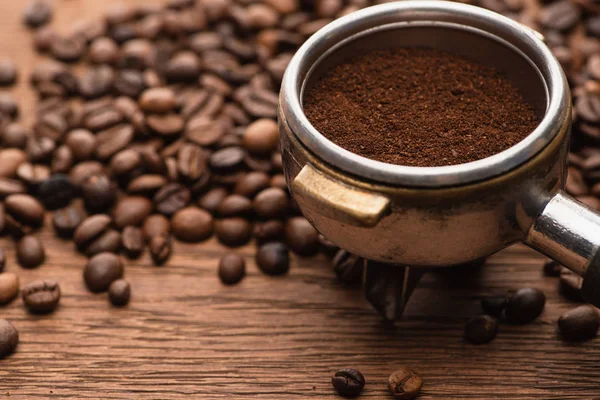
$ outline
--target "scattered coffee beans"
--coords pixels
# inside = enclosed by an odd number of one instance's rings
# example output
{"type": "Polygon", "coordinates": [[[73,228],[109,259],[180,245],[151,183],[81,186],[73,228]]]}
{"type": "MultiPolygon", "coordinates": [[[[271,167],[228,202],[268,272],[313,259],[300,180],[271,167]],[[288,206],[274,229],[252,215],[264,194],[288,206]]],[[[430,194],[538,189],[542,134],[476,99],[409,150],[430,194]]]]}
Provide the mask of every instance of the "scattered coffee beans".
{"type": "Polygon", "coordinates": [[[21,295],[26,308],[33,313],[48,313],[54,311],[58,306],[61,295],[59,284],[57,282],[50,280],[37,280],[26,285],[22,290],[21,295]]]}
{"type": "Polygon", "coordinates": [[[345,149],[365,157],[388,163],[413,166],[436,166],[461,164],[491,156],[516,144],[535,129],[539,121],[530,105],[526,103],[514,85],[494,69],[469,59],[439,50],[420,48],[400,48],[395,50],[374,51],[333,68],[308,91],[304,99],[304,110],[312,124],[326,137],[345,149]]]}
{"type": "Polygon", "coordinates": [[[565,340],[572,341],[582,341],[594,338],[597,334],[600,326],[600,315],[597,309],[590,305],[582,305],[565,313],[559,318],[558,325],[562,336],[565,340]]]}
{"type": "Polygon", "coordinates": [[[103,292],[107,290],[112,282],[123,277],[124,269],[121,259],[115,254],[105,252],[93,256],[88,262],[84,270],[84,281],[91,292],[103,292]]]}
{"type": "Polygon", "coordinates": [[[4,358],[9,355],[13,353],[16,348],[19,341],[19,336],[18,332],[14,326],[8,321],[4,319],[0,319],[0,359],[4,358]]]}
{"type": "Polygon", "coordinates": [[[413,399],[420,393],[423,383],[422,379],[419,374],[407,368],[401,368],[391,374],[388,380],[388,389],[396,399],[413,399]]]}
{"type": "Polygon", "coordinates": [[[346,368],[336,372],[331,380],[333,386],[337,393],[344,397],[352,398],[358,396],[362,391],[366,383],[364,376],[360,371],[350,368],[346,368]]]}
{"type": "Polygon", "coordinates": [[[482,344],[490,342],[496,336],[498,329],[498,323],[496,319],[488,315],[480,315],[472,318],[467,322],[465,329],[465,339],[471,343],[476,344],[482,344]]]}
{"type": "Polygon", "coordinates": [[[130,284],[126,281],[122,279],[117,279],[110,284],[108,291],[109,295],[109,299],[112,304],[116,306],[122,306],[127,305],[130,299],[131,295],[131,289],[130,284]]]}
{"type": "Polygon", "coordinates": [[[0,305],[8,304],[10,302],[18,295],[19,291],[19,280],[18,276],[12,273],[8,272],[0,273],[0,305]]]}
{"type": "Polygon", "coordinates": [[[508,300],[505,311],[506,318],[509,322],[519,324],[525,324],[534,321],[542,312],[544,308],[546,299],[544,293],[537,289],[533,288],[523,288],[515,292],[508,300]]]}
{"type": "Polygon", "coordinates": [[[231,285],[235,284],[242,280],[245,275],[245,261],[242,257],[238,255],[233,253],[229,253],[221,257],[218,268],[218,274],[220,279],[224,284],[231,285]]]}

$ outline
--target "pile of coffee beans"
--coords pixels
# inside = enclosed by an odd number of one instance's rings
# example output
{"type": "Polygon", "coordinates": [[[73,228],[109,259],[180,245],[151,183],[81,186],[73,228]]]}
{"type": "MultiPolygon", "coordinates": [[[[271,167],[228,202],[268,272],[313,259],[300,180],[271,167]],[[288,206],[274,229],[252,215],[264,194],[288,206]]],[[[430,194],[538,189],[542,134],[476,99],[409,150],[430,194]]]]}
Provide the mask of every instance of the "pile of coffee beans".
{"type": "MultiPolygon", "coordinates": [[[[420,375],[414,371],[403,366],[391,374],[388,379],[388,389],[395,399],[413,399],[419,394],[423,385],[423,381],[420,375]]],[[[348,398],[353,398],[360,395],[366,384],[366,380],[361,372],[353,368],[347,368],[336,371],[331,380],[333,387],[339,395],[348,398]]]]}

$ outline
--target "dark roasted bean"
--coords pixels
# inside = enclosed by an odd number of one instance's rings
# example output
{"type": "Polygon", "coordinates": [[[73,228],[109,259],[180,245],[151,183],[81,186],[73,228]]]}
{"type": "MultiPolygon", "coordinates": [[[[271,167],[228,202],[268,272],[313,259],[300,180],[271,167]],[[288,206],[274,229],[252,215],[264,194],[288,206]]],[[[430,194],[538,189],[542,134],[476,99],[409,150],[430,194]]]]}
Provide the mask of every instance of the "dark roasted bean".
{"type": "Polygon", "coordinates": [[[60,300],[61,294],[60,286],[56,281],[48,280],[37,280],[28,284],[22,289],[21,294],[23,302],[28,310],[33,313],[39,313],[39,314],[52,312],[57,308],[60,300]]]}

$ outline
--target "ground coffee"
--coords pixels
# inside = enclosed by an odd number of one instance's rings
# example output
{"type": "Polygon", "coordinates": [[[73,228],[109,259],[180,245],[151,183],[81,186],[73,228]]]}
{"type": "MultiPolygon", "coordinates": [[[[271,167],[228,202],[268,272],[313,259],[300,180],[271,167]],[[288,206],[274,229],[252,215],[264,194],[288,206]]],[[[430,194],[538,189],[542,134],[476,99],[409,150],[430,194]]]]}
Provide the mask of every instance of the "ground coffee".
{"type": "Polygon", "coordinates": [[[487,157],[511,147],[530,133],[539,122],[532,107],[524,99],[516,87],[496,70],[464,57],[438,50],[425,48],[401,48],[383,51],[374,51],[337,66],[320,79],[305,95],[304,110],[311,123],[326,137],[347,150],[365,157],[388,163],[413,166],[439,166],[466,163],[487,157]]]}

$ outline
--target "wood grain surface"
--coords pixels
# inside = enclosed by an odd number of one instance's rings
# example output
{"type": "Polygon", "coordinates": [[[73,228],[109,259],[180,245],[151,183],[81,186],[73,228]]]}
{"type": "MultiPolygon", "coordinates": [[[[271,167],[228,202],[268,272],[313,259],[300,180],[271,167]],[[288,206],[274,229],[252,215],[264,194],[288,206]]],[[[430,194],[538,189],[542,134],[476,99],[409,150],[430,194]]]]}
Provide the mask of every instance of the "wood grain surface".
{"type": "MultiPolygon", "coordinates": [[[[560,314],[576,305],[559,298],[556,279],[542,277],[543,257],[522,246],[515,246],[490,258],[485,268],[467,271],[448,269],[427,276],[414,294],[403,321],[392,327],[384,325],[357,289],[348,289],[337,283],[326,258],[295,259],[289,275],[275,278],[262,275],[254,265],[252,245],[239,250],[249,261],[249,275],[236,287],[221,286],[216,273],[217,258],[227,250],[213,240],[197,245],[175,244],[175,255],[165,267],[153,267],[148,257],[127,264],[126,276],[133,286],[133,300],[126,309],[111,308],[105,294],[95,295],[86,292],[81,275],[86,258],[76,254],[71,243],[56,239],[48,229],[42,232],[48,256],[46,264],[35,270],[23,270],[15,263],[13,243],[3,238],[0,244],[8,251],[8,270],[18,274],[23,284],[38,278],[52,278],[60,282],[63,296],[59,310],[48,316],[32,316],[25,311],[20,298],[0,311],[0,317],[10,319],[21,333],[17,353],[0,362],[0,395],[17,399],[41,398],[164,399],[263,399],[336,398],[329,377],[337,368],[352,367],[362,370],[368,383],[361,398],[388,399],[386,379],[397,366],[408,365],[422,374],[425,384],[420,399],[600,399],[600,339],[581,344],[567,344],[558,338],[556,322],[560,314]],[[525,326],[502,325],[497,339],[487,345],[476,346],[465,343],[462,337],[465,320],[479,312],[479,301],[483,296],[507,292],[527,285],[543,289],[548,298],[546,310],[535,323],[525,326]]],[[[0,4],[0,55],[12,57],[23,69],[21,81],[16,90],[27,120],[36,101],[24,79],[37,59],[30,47],[31,34],[20,24],[22,1],[2,0],[0,4]]],[[[71,20],[96,17],[111,0],[55,0],[56,11],[54,25],[65,30],[71,20]]],[[[144,2],[128,0],[129,4],[144,2]]]]}

